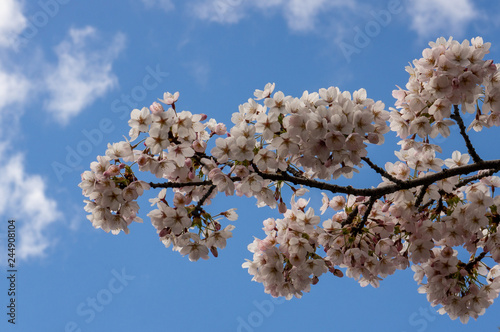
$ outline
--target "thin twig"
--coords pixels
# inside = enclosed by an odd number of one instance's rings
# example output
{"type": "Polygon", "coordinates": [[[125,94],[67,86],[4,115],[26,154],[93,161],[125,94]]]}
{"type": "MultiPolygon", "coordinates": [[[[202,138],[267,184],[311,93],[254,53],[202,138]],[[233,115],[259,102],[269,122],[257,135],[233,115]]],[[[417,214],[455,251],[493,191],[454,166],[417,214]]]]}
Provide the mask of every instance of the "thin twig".
{"type": "Polygon", "coordinates": [[[427,184],[423,186],[419,194],[415,203],[415,207],[418,208],[422,202],[425,195],[426,191],[428,188],[430,184],[427,184]]]}
{"type": "Polygon", "coordinates": [[[367,163],[370,167],[383,177],[397,184],[402,184],[405,182],[403,181],[398,179],[393,176],[380,167],[375,164],[367,157],[361,157],[361,159],[367,163]]]}
{"type": "Polygon", "coordinates": [[[466,263],[465,269],[466,271],[471,272],[471,271],[475,264],[482,260],[486,255],[486,253],[484,250],[481,254],[476,257],[475,258],[475,259],[471,261],[467,264],[466,263]]]}
{"type": "MultiPolygon", "coordinates": [[[[149,184],[151,188],[176,188],[193,187],[209,185],[213,185],[213,183],[210,179],[205,181],[195,182],[177,182],[155,183],[151,182],[147,184],[149,184]]],[[[230,177],[231,182],[232,181],[239,181],[242,179],[239,177],[230,177]]]]}
{"type": "Polygon", "coordinates": [[[454,105],[454,112],[451,116],[451,119],[455,120],[457,123],[459,127],[461,136],[462,136],[465,142],[468,151],[472,158],[475,163],[482,161],[482,160],[477,153],[470,140],[469,136],[467,135],[465,126],[462,117],[460,116],[459,109],[458,105],[454,105]]]}
{"type": "Polygon", "coordinates": [[[496,172],[498,171],[494,169],[491,169],[487,171],[487,172],[473,176],[464,179],[458,183],[457,184],[454,188],[455,190],[473,181],[477,180],[490,176],[496,172]]]}
{"type": "Polygon", "coordinates": [[[305,178],[305,176],[299,171],[295,169],[290,166],[287,167],[287,172],[291,173],[293,176],[301,178],[305,178]]]}
{"type": "Polygon", "coordinates": [[[341,224],[342,227],[346,225],[347,225],[351,224],[354,219],[358,213],[358,206],[356,205],[354,209],[349,214],[347,218],[341,224]]]}
{"type": "Polygon", "coordinates": [[[367,209],[364,214],[363,217],[362,222],[355,227],[354,230],[354,236],[355,236],[362,230],[366,223],[368,219],[369,214],[370,214],[372,209],[375,202],[379,197],[372,196],[370,199],[367,209]]]}
{"type": "Polygon", "coordinates": [[[430,200],[425,204],[424,205],[419,207],[419,212],[423,211],[425,209],[435,203],[435,201],[436,200],[432,199],[430,200]]]}
{"type": "Polygon", "coordinates": [[[197,204],[195,208],[192,213],[195,216],[199,216],[201,212],[202,209],[201,208],[205,202],[212,193],[216,187],[216,185],[211,185],[210,187],[204,195],[197,204]]]}
{"type": "Polygon", "coordinates": [[[212,181],[208,180],[207,181],[193,182],[176,182],[156,183],[150,182],[149,184],[151,188],[180,188],[193,186],[197,186],[212,185],[212,181]]]}

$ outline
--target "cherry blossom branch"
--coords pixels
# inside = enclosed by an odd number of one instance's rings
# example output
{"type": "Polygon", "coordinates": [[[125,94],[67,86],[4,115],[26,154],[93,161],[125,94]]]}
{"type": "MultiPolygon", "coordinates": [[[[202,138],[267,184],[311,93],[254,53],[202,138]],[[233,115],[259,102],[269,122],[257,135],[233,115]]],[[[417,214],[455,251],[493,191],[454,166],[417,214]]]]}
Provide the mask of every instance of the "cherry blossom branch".
{"type": "Polygon", "coordinates": [[[363,216],[361,223],[354,228],[354,235],[357,235],[364,227],[368,219],[368,217],[372,210],[374,204],[377,199],[381,197],[372,196],[370,199],[369,204],[363,216]]]}
{"type": "Polygon", "coordinates": [[[463,121],[460,115],[458,105],[454,105],[454,113],[450,116],[451,118],[452,119],[456,121],[459,127],[461,136],[463,137],[468,151],[472,158],[475,163],[482,161],[482,160],[477,153],[470,140],[469,136],[467,135],[465,126],[463,121]]]}
{"type": "Polygon", "coordinates": [[[464,179],[458,183],[457,184],[454,188],[455,189],[457,189],[466,185],[471,182],[490,176],[496,172],[498,171],[495,169],[491,169],[483,173],[469,177],[465,179],[464,179]]]}
{"type": "Polygon", "coordinates": [[[298,170],[297,170],[290,166],[287,167],[287,172],[291,173],[294,176],[300,178],[305,178],[303,174],[303,173],[298,170]]]}
{"type": "Polygon", "coordinates": [[[476,264],[480,261],[485,257],[487,253],[484,250],[481,254],[476,257],[475,258],[475,259],[467,263],[465,267],[464,266],[465,270],[470,271],[474,268],[475,264],[476,264]]]}
{"type": "Polygon", "coordinates": [[[369,166],[379,174],[389,180],[397,184],[401,184],[400,185],[404,183],[405,182],[394,177],[387,172],[386,171],[375,164],[367,157],[361,157],[362,160],[366,162],[369,166]]]}
{"type": "Polygon", "coordinates": [[[343,226],[351,224],[355,217],[357,216],[358,212],[358,206],[356,205],[354,209],[349,214],[347,218],[340,224],[343,226]]]}
{"type": "Polygon", "coordinates": [[[196,206],[193,212],[191,213],[195,216],[199,216],[201,212],[202,209],[201,208],[205,202],[212,193],[216,187],[217,186],[212,184],[205,194],[204,195],[199,201],[196,206]]]}
{"type": "Polygon", "coordinates": [[[426,191],[428,188],[430,184],[427,184],[423,186],[419,194],[415,203],[415,207],[418,208],[422,202],[425,195],[426,191]]]}
{"type": "MultiPolygon", "coordinates": [[[[425,291],[434,304],[443,304],[442,310],[463,321],[480,316],[500,292],[500,265],[488,269],[487,277],[480,270],[481,259],[488,257],[500,264],[499,204],[495,196],[500,168],[500,159],[483,161],[473,147],[458,105],[482,102],[484,114],[477,108],[474,130],[499,125],[496,107],[499,67],[490,60],[482,60],[490,46],[477,36],[468,43],[440,38],[423,52],[424,57],[413,62],[407,90],[393,90],[397,109],[384,110],[384,103],[368,98],[364,88],[348,94],[333,86],[313,93],[305,91],[300,99],[274,91],[275,85],[270,83],[254,93],[255,98],[240,106],[230,120],[236,125],[229,129],[206,115],[176,110],[179,93],[165,93],[160,100],[168,109],[157,103],[131,111],[129,139],[108,145],[105,156],[99,156],[82,175],[81,192],[87,197],[85,209],[94,227],[114,234],[131,232],[128,227],[132,221],[142,222],[136,200],[146,188],[186,188],[174,196],[172,206],[163,197],[164,189],[155,200],[157,208],[147,214],[165,246],[171,246],[192,261],[209,258],[209,253],[216,257],[232,235],[233,225],[224,227],[205,210],[204,206],[219,192],[231,195],[255,197],[260,205],[277,206],[283,213],[282,183],[292,187],[291,213],[284,213],[282,219],[269,218],[263,221],[266,240],[256,239],[249,249],[257,258],[266,253],[266,259],[255,259],[242,264],[273,296],[299,297],[328,270],[338,277],[344,275],[337,267],[347,268],[346,275],[358,279],[362,287],[370,284],[376,287],[383,278],[398,269],[408,268],[411,262],[422,265],[413,278],[420,284],[426,284],[425,291]],[[366,157],[366,143],[378,144],[389,130],[396,131],[403,145],[398,155],[402,161],[384,169],[366,157]],[[450,126],[456,123],[473,163],[458,151],[444,163],[449,167],[443,170],[435,156],[442,148],[429,142],[428,137],[449,136],[450,126]],[[344,166],[358,165],[361,159],[383,179],[377,187],[337,186],[332,179],[342,175],[350,179],[356,169],[344,166]],[[323,197],[322,214],[329,208],[339,212],[321,226],[319,216],[306,207],[310,201],[295,198],[297,186],[342,195],[333,198],[323,197]],[[147,183],[136,179],[131,167],[136,164],[143,171],[149,171],[166,183],[147,183]],[[467,262],[459,261],[454,247],[460,246],[473,253],[467,262]],[[372,217],[381,216],[381,222],[367,233],[372,217]],[[300,283],[292,282],[293,275],[313,276],[300,283]],[[459,271],[449,281],[442,278],[457,267],[459,271]],[[469,306],[471,292],[475,286],[475,306],[469,306]],[[134,145],[130,143],[144,133],[149,136],[134,145]],[[207,151],[208,141],[216,135],[215,146],[207,151]],[[436,246],[435,230],[445,247],[436,246]],[[319,247],[325,248],[325,257],[316,252],[319,247]],[[142,143],[147,147],[142,152],[135,149],[142,143]],[[457,238],[456,227],[465,231],[457,238]],[[416,175],[402,177],[413,169],[416,175]],[[481,282],[479,276],[488,279],[488,285],[481,282]],[[441,182],[437,194],[433,185],[441,182]],[[445,67],[439,61],[444,53],[445,67]],[[490,181],[476,181],[492,176],[490,181]],[[450,104],[455,106],[450,117],[450,104]],[[416,226],[412,220],[423,221],[416,226]],[[417,136],[425,140],[417,143],[417,136]],[[134,162],[129,167],[124,161],[134,162]],[[305,213],[294,213],[295,208],[305,213]],[[454,222],[445,222],[451,216],[454,222]]],[[[217,215],[232,221],[238,218],[233,208],[217,215]]]]}
{"type": "MultiPolygon", "coordinates": [[[[424,210],[428,207],[435,203],[435,201],[436,200],[432,199],[430,200],[425,204],[421,206],[417,206],[415,207],[419,208],[419,212],[420,212],[424,210]]],[[[440,200],[440,202],[442,198],[441,196],[440,200]]],[[[439,205],[439,202],[438,203],[439,205]]]]}
{"type": "Polygon", "coordinates": [[[350,194],[360,196],[381,196],[393,193],[400,190],[409,189],[424,185],[429,185],[437,181],[443,180],[456,175],[463,175],[482,170],[494,170],[494,172],[500,171],[500,160],[492,160],[488,161],[482,161],[472,164],[449,169],[445,169],[440,172],[406,181],[401,184],[395,184],[382,187],[361,189],[350,186],[341,186],[318,181],[312,179],[300,178],[295,177],[283,172],[276,174],[261,173],[254,165],[255,170],[262,178],[275,181],[287,181],[295,184],[337,193],[350,194]]]}
{"type": "Polygon", "coordinates": [[[198,186],[211,185],[213,184],[211,180],[205,180],[207,181],[193,182],[178,182],[180,183],[175,182],[157,183],[149,182],[150,187],[153,188],[181,188],[194,186],[198,186]]]}

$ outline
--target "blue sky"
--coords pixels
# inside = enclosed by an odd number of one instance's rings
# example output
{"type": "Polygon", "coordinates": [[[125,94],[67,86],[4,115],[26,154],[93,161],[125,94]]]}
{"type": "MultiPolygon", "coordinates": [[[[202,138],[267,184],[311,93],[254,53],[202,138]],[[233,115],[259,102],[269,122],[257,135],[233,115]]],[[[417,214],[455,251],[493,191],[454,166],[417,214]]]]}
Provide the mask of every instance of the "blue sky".
{"type": "MultiPolygon", "coordinates": [[[[240,217],[228,245],[217,258],[195,263],[164,247],[147,217],[152,190],[139,201],[144,224],[132,224],[130,234],[115,236],[93,228],[86,215],[79,185],[80,175],[98,155],[104,155],[107,143],[120,141],[128,132],[127,119],[132,108],[148,106],[166,91],[180,91],[179,108],[205,114],[229,125],[232,113],[268,82],[276,82],[276,89],[293,96],[331,86],[350,91],[365,87],[369,97],[393,107],[392,89],[406,84],[408,76],[403,67],[419,56],[428,43],[443,35],[460,40],[481,36],[492,45],[488,58],[496,59],[500,53],[500,5],[493,2],[461,0],[382,1],[298,0],[111,0],[107,1],[45,0],[36,1],[2,0],[0,4],[0,222],[0,251],[2,275],[6,270],[6,245],[7,219],[17,220],[17,308],[16,327],[6,323],[7,278],[0,279],[1,331],[302,331],[306,330],[365,331],[496,331],[500,325],[498,300],[481,318],[466,325],[435,313],[423,294],[418,294],[411,270],[398,273],[382,282],[380,288],[361,288],[355,280],[324,275],[301,300],[271,299],[241,266],[245,258],[252,258],[246,247],[255,237],[264,237],[261,221],[277,212],[255,207],[255,200],[219,197],[212,205],[215,212],[235,206],[240,217]]],[[[384,146],[369,150],[373,159],[382,165],[387,161],[395,162],[396,135],[389,133],[384,146]]],[[[499,158],[486,142],[498,140],[498,133],[494,129],[472,137],[485,159],[499,158]]],[[[380,179],[366,172],[348,183],[356,187],[377,185],[380,179]]],[[[455,148],[464,149],[460,141],[442,141],[447,159],[455,148]]],[[[312,200],[320,200],[320,193],[310,193],[312,200]]]]}

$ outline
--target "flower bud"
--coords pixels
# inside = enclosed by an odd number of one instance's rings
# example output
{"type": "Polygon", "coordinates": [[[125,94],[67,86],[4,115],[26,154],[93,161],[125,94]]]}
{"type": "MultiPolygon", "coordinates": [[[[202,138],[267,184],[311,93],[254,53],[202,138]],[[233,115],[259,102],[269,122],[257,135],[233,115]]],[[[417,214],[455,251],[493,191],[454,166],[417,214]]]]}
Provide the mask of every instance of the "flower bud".
{"type": "Polygon", "coordinates": [[[143,167],[147,165],[148,164],[150,160],[149,156],[142,154],[144,155],[140,155],[137,160],[137,165],[138,163],[139,167],[143,167]]]}
{"type": "Polygon", "coordinates": [[[319,278],[316,276],[315,275],[312,279],[311,283],[313,284],[311,285],[315,285],[319,282],[319,278]]]}
{"type": "Polygon", "coordinates": [[[223,135],[227,133],[227,127],[222,123],[218,123],[215,128],[215,134],[219,135],[223,135]]]}
{"type": "Polygon", "coordinates": [[[207,145],[206,142],[195,140],[192,145],[193,149],[197,152],[199,153],[203,153],[205,150],[207,145]]]}
{"type": "Polygon", "coordinates": [[[287,207],[285,203],[284,202],[280,202],[278,205],[278,209],[279,213],[283,214],[286,213],[287,209],[287,207]]]}
{"type": "Polygon", "coordinates": [[[367,137],[369,142],[373,144],[378,144],[379,142],[379,136],[377,134],[373,133],[368,133],[367,137]]]}
{"type": "Polygon", "coordinates": [[[442,251],[441,253],[443,257],[448,258],[452,256],[453,254],[453,249],[450,247],[446,246],[442,251]]]}
{"type": "Polygon", "coordinates": [[[381,211],[385,213],[386,212],[388,211],[391,205],[391,203],[388,203],[384,204],[381,211]]]}
{"type": "Polygon", "coordinates": [[[164,111],[163,107],[160,103],[156,102],[152,102],[154,103],[150,106],[150,111],[154,114],[156,115],[163,112],[164,111]]]}
{"type": "Polygon", "coordinates": [[[159,236],[159,237],[163,237],[170,234],[171,233],[171,229],[168,227],[169,228],[164,228],[160,231],[159,236]]]}
{"type": "Polygon", "coordinates": [[[335,269],[333,273],[334,275],[340,278],[342,278],[344,276],[342,271],[338,269],[335,269]]]}
{"type": "Polygon", "coordinates": [[[212,246],[210,249],[210,250],[214,257],[218,257],[218,252],[216,247],[212,246]]]}
{"type": "Polygon", "coordinates": [[[103,174],[104,176],[108,177],[112,177],[117,175],[120,174],[120,167],[117,165],[110,165],[107,169],[103,174]]]}

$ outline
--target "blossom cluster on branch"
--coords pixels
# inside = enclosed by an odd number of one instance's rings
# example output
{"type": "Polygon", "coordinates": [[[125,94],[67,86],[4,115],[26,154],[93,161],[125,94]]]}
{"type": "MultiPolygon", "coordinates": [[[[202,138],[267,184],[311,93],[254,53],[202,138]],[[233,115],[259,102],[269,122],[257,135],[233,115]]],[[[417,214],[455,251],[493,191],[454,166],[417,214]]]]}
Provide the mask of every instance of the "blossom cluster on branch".
{"type": "Polygon", "coordinates": [[[500,178],[494,175],[500,170],[500,160],[482,160],[474,148],[462,117],[464,113],[476,114],[468,129],[479,130],[500,125],[500,67],[484,57],[489,51],[490,44],[478,37],[461,43],[451,39],[440,38],[423,51],[423,57],[407,67],[410,77],[405,89],[394,90],[395,108],[386,111],[384,103],[368,98],[364,88],[349,94],[333,87],[310,93],[306,90],[300,98],[286,95],[269,83],[232,116],[233,127],[229,128],[205,115],[175,110],[180,94],[165,93],[160,102],[131,112],[129,139],[108,145],[105,156],[99,156],[83,174],[80,186],[87,199],[85,209],[94,227],[117,234],[121,231],[128,233],[131,222],[139,222],[137,198],[147,189],[161,188],[156,198],[149,200],[155,207],[148,215],[162,242],[194,261],[218,255],[235,227],[224,222],[238,219],[234,208],[213,214],[205,209],[218,193],[256,198],[257,206],[277,207],[282,219],[268,218],[263,223],[264,239],[256,239],[247,247],[254,255],[242,265],[273,296],[300,297],[326,273],[353,278],[362,286],[371,285],[377,287],[382,279],[398,270],[412,268],[420,288],[433,306],[440,305],[439,311],[464,322],[483,314],[500,292],[500,269],[499,196],[495,196],[495,188],[500,187],[500,178]],[[399,161],[387,163],[382,167],[372,162],[366,150],[368,144],[383,145],[385,134],[392,130],[400,137],[401,150],[396,152],[399,161]],[[340,176],[352,178],[365,164],[383,177],[377,188],[355,188],[331,183],[340,176]],[[442,148],[430,141],[439,135],[448,137],[452,125],[457,125],[467,153],[455,151],[446,159],[437,158],[442,148]],[[323,201],[318,215],[303,196],[311,189],[321,190],[323,201]],[[152,173],[160,182],[146,182],[138,178],[139,171],[152,173]],[[292,192],[290,202],[282,197],[292,192]],[[328,211],[333,217],[320,217],[328,211]]]}

